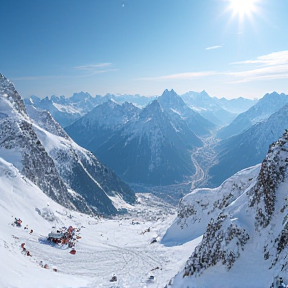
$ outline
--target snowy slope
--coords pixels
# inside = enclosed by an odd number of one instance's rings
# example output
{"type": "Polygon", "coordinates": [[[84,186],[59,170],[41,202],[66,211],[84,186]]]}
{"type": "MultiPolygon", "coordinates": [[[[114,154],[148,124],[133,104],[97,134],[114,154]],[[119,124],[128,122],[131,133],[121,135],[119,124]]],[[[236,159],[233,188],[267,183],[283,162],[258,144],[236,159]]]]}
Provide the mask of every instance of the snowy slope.
{"type": "MultiPolygon", "coordinates": [[[[287,250],[287,225],[288,205],[287,200],[288,178],[288,130],[278,141],[272,144],[262,164],[257,178],[253,178],[253,172],[246,185],[247,189],[243,190],[237,198],[219,211],[209,222],[201,242],[196,248],[186,263],[184,270],[178,273],[167,287],[235,287],[270,287],[277,277],[283,277],[284,282],[288,282],[287,273],[288,269],[287,250]]],[[[218,193],[222,194],[221,189],[218,193]]]]}
{"type": "Polygon", "coordinates": [[[27,107],[28,112],[33,121],[33,127],[41,142],[44,146],[50,157],[54,160],[56,168],[59,174],[68,186],[82,196],[97,212],[107,214],[113,214],[118,213],[109,197],[110,195],[131,203],[135,203],[135,193],[110,170],[101,164],[98,160],[92,153],[77,145],[65,132],[61,127],[51,116],[47,111],[40,111],[32,107],[27,107]]]}
{"type": "Polygon", "coordinates": [[[80,147],[72,141],[59,124],[54,120],[49,112],[37,109],[32,106],[27,106],[27,110],[31,118],[27,115],[25,107],[21,98],[10,81],[1,75],[0,88],[0,110],[1,114],[0,123],[0,157],[2,157],[7,161],[13,163],[27,177],[39,187],[50,197],[64,206],[88,213],[94,212],[108,215],[118,213],[110,198],[112,196],[117,198],[121,201],[127,201],[131,204],[135,202],[135,195],[128,185],[124,183],[110,170],[106,167],[102,165],[92,153],[80,147]]]}
{"type": "Polygon", "coordinates": [[[90,216],[66,209],[47,197],[41,190],[25,177],[11,164],[0,158],[0,210],[1,216],[0,253],[1,257],[0,266],[0,287],[11,288],[86,288],[113,287],[126,288],[163,287],[170,277],[185,265],[185,255],[199,243],[198,239],[182,246],[172,247],[166,247],[158,243],[149,244],[153,238],[160,239],[167,227],[175,216],[173,208],[151,195],[147,194],[138,194],[138,204],[134,207],[125,204],[130,213],[124,217],[120,217],[109,220],[90,216]],[[66,247],[48,245],[44,238],[53,230],[52,226],[58,228],[70,226],[80,229],[75,255],[71,255],[66,247]],[[22,219],[22,227],[11,226],[15,217],[22,219]],[[22,253],[21,243],[23,243],[32,256],[30,257],[22,253]],[[114,273],[118,279],[116,284],[109,281],[114,273]],[[50,269],[45,269],[40,266],[40,261],[48,265],[50,269]],[[153,281],[147,278],[152,275],[156,277],[153,281]],[[33,234],[28,233],[33,228],[33,234]],[[57,273],[52,269],[57,268],[57,273]]]}
{"type": "Polygon", "coordinates": [[[0,120],[0,156],[9,162],[11,162],[28,178],[37,185],[50,197],[59,203],[67,207],[88,212],[91,211],[80,197],[72,197],[58,173],[52,158],[48,155],[32,127],[31,121],[27,114],[23,101],[13,85],[13,84],[0,73],[0,111],[1,115],[0,120]]]}
{"type": "Polygon", "coordinates": [[[241,195],[243,194],[248,187],[254,183],[260,169],[260,165],[250,167],[235,174],[218,187],[213,189],[205,188],[196,189],[182,198],[179,204],[177,217],[171,226],[166,232],[162,240],[162,243],[168,246],[176,245],[180,245],[198,237],[202,235],[211,219],[216,218],[223,208],[227,206],[237,199],[241,195]]]}

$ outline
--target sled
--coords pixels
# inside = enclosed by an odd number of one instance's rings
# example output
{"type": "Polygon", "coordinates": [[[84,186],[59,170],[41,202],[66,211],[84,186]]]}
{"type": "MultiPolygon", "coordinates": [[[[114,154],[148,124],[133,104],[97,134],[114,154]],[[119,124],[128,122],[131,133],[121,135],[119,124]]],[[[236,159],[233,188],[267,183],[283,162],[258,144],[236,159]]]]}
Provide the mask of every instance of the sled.
{"type": "Polygon", "coordinates": [[[73,255],[77,254],[76,253],[76,250],[74,249],[72,249],[69,253],[73,255]]]}

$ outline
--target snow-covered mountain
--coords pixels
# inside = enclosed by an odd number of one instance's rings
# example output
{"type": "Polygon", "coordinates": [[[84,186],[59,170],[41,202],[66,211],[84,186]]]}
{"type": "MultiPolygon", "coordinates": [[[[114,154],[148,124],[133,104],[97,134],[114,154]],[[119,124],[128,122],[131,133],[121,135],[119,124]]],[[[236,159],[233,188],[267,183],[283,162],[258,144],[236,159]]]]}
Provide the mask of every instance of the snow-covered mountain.
{"type": "Polygon", "coordinates": [[[104,96],[97,95],[93,97],[87,92],[78,92],[80,93],[75,93],[70,97],[60,96],[60,97],[53,95],[49,98],[48,96],[42,99],[34,95],[27,99],[24,99],[25,105],[33,105],[34,107],[49,111],[55,120],[63,127],[67,127],[80,118],[85,115],[97,106],[102,104],[108,101],[114,101],[120,104],[127,102],[131,103],[138,107],[145,107],[147,104],[155,99],[155,96],[151,97],[147,97],[138,95],[126,95],[128,94],[120,95],[116,95],[108,93],[104,96]]]}
{"type": "Polygon", "coordinates": [[[140,113],[138,117],[129,121],[122,129],[112,135],[106,142],[93,152],[103,163],[112,169],[124,180],[130,183],[138,183],[154,185],[165,185],[183,181],[184,178],[194,173],[195,169],[190,157],[189,150],[202,145],[201,141],[188,127],[185,121],[176,113],[170,114],[163,110],[156,99],[151,104],[147,105],[140,113]]]}
{"type": "Polygon", "coordinates": [[[287,236],[287,223],[288,208],[287,199],[288,177],[288,129],[281,138],[271,145],[262,165],[242,171],[225,182],[218,188],[213,190],[199,189],[184,198],[176,221],[167,233],[168,240],[174,239],[168,233],[181,234],[186,238],[192,233],[192,238],[203,232],[201,222],[207,226],[200,243],[195,249],[183,268],[169,283],[168,287],[228,287],[252,287],[271,287],[277,277],[282,277],[287,284],[288,261],[286,248],[288,243],[287,236]],[[180,232],[181,224],[183,229],[188,231],[180,232]]]}
{"type": "Polygon", "coordinates": [[[49,111],[53,117],[62,127],[66,127],[87,113],[95,107],[98,103],[97,99],[93,98],[89,93],[79,92],[81,93],[74,93],[72,97],[68,98],[64,96],[56,97],[58,96],[52,95],[50,98],[48,97],[41,99],[38,97],[33,95],[28,99],[24,99],[25,105],[33,105],[34,107],[49,111]]]}
{"type": "Polygon", "coordinates": [[[219,126],[223,126],[229,123],[238,115],[222,108],[217,102],[216,99],[209,96],[206,91],[198,92],[190,91],[180,96],[190,108],[196,111],[206,119],[207,119],[215,125],[219,126]]]}
{"type": "Polygon", "coordinates": [[[274,92],[270,94],[269,93],[265,94],[263,98],[262,98],[253,106],[247,111],[237,116],[228,126],[224,127],[218,131],[217,136],[222,139],[225,139],[235,135],[239,134],[249,128],[255,124],[267,119],[274,113],[280,109],[288,103],[288,96],[283,93],[279,94],[274,92]]]}
{"type": "Polygon", "coordinates": [[[241,97],[233,99],[220,98],[213,97],[214,101],[219,105],[225,110],[230,112],[233,113],[239,114],[244,112],[251,108],[253,106],[258,102],[258,99],[252,99],[254,100],[248,99],[241,97]]]}
{"type": "Polygon", "coordinates": [[[90,152],[77,145],[65,132],[61,126],[52,118],[50,113],[46,111],[41,111],[31,106],[26,108],[30,117],[33,121],[33,127],[36,133],[49,155],[54,161],[57,171],[68,187],[72,189],[82,196],[90,206],[94,207],[98,213],[102,213],[108,215],[117,213],[117,209],[113,206],[113,200],[123,200],[131,203],[135,203],[135,193],[110,170],[101,164],[95,156],[90,152]]]}
{"type": "MultiPolygon", "coordinates": [[[[138,94],[133,95],[129,94],[111,94],[109,93],[104,96],[101,98],[107,99],[116,101],[118,103],[122,104],[126,102],[131,103],[137,107],[142,108],[143,108],[148,105],[148,104],[154,100],[155,100],[156,96],[142,96],[138,94]]],[[[96,95],[96,98],[100,96],[96,95]]]]}
{"type": "Polygon", "coordinates": [[[209,173],[210,178],[208,185],[213,187],[217,186],[229,177],[238,171],[245,168],[262,162],[268,150],[270,144],[278,139],[283,133],[288,126],[288,104],[287,104],[281,108],[281,109],[270,116],[267,120],[254,125],[250,128],[240,134],[222,141],[215,148],[219,153],[217,157],[218,159],[218,163],[210,168],[209,173]]]}
{"type": "Polygon", "coordinates": [[[28,117],[23,101],[11,82],[1,75],[0,80],[0,157],[11,163],[21,171],[24,175],[38,186],[50,197],[62,205],[66,207],[88,213],[92,212],[108,214],[115,214],[118,210],[113,206],[113,201],[122,200],[132,203],[135,201],[135,196],[133,191],[117,177],[114,173],[104,166],[89,152],[75,144],[69,137],[61,127],[51,116],[47,111],[40,111],[30,105],[27,108],[33,121],[28,117]]]}
{"type": "Polygon", "coordinates": [[[88,113],[72,124],[65,128],[65,130],[75,142],[89,150],[94,151],[112,136],[112,134],[120,129],[131,119],[135,117],[140,113],[140,109],[136,107],[132,104],[126,102],[121,105],[113,100],[109,100],[103,103],[94,108],[88,113]]]}
{"type": "Polygon", "coordinates": [[[211,189],[212,188],[202,188],[196,189],[182,198],[179,203],[178,208],[178,214],[176,219],[166,232],[161,242],[166,246],[181,245],[198,237],[203,235],[211,218],[217,218],[219,213],[221,213],[223,209],[229,205],[245,192],[245,191],[251,184],[255,182],[260,170],[260,164],[250,167],[235,174],[222,183],[219,187],[211,189]]]}
{"type": "Polygon", "coordinates": [[[31,121],[26,112],[23,100],[16,90],[12,83],[0,73],[0,157],[7,161],[12,163],[16,167],[29,179],[43,190],[46,194],[57,202],[68,208],[77,209],[81,211],[89,212],[90,210],[85,202],[81,197],[74,197],[68,192],[67,188],[58,173],[53,160],[48,154],[34,131],[31,121]]]}
{"type": "Polygon", "coordinates": [[[215,128],[215,124],[213,124],[205,118],[203,117],[197,112],[187,106],[183,100],[173,89],[170,92],[166,89],[161,96],[157,98],[157,99],[160,104],[162,108],[170,113],[175,113],[181,116],[181,117],[187,124],[190,129],[198,136],[209,135],[211,130],[215,128]]]}

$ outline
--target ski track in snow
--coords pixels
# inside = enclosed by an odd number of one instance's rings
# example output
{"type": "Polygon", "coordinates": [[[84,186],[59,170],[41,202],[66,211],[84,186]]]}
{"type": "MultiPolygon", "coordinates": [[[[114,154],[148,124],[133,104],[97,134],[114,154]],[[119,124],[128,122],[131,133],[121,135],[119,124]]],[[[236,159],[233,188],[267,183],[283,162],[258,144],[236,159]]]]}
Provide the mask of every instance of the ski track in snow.
{"type": "MultiPolygon", "coordinates": [[[[90,226],[81,230],[81,238],[76,245],[76,255],[71,255],[68,249],[60,249],[39,241],[44,235],[31,234],[26,233],[27,237],[20,237],[16,247],[20,245],[23,241],[33,256],[29,259],[37,264],[41,261],[48,264],[51,268],[56,267],[60,273],[92,279],[89,287],[112,287],[109,281],[112,275],[116,274],[119,280],[118,287],[146,287],[147,284],[150,287],[163,287],[177,271],[171,274],[163,273],[167,280],[163,280],[161,274],[167,264],[173,264],[173,254],[167,255],[169,249],[163,249],[158,243],[149,244],[153,234],[153,230],[146,235],[142,235],[138,232],[153,223],[145,223],[144,226],[140,224],[136,232],[133,226],[133,231],[128,231],[127,225],[131,225],[130,222],[123,225],[129,236],[125,236],[132,239],[126,243],[122,243],[127,241],[124,237],[118,240],[120,245],[116,244],[119,231],[111,231],[107,234],[104,228],[110,225],[107,221],[118,222],[113,220],[107,220],[97,224],[98,230],[95,234],[95,242],[85,241],[85,235],[88,229],[94,229],[90,226]],[[161,285],[156,277],[155,282],[148,283],[149,272],[157,267],[159,267],[152,275],[159,274],[161,285]],[[105,235],[99,237],[99,232],[103,230],[105,235]],[[135,237],[144,238],[139,241],[135,237]],[[138,234],[133,236],[132,233],[138,234]]],[[[91,241],[91,230],[88,235],[91,241]]]]}
{"type": "Polygon", "coordinates": [[[4,271],[5,277],[1,276],[0,281],[7,288],[72,288],[151,288],[164,287],[175,274],[182,268],[191,252],[197,243],[190,243],[180,246],[166,247],[158,242],[150,244],[154,236],[159,241],[176,216],[174,208],[150,194],[138,194],[138,198],[141,203],[132,207],[127,214],[110,219],[98,218],[68,210],[49,200],[46,195],[39,193],[31,183],[22,178],[14,167],[8,168],[0,165],[0,179],[4,185],[1,189],[4,198],[0,200],[0,207],[4,214],[1,223],[7,225],[0,236],[0,250],[4,253],[3,257],[15,269],[4,271]],[[76,254],[71,256],[69,248],[52,245],[48,241],[44,241],[54,226],[60,229],[63,225],[67,227],[71,225],[76,228],[80,228],[79,236],[81,237],[76,244],[76,254]],[[47,209],[54,215],[54,221],[50,222],[41,217],[47,209]],[[15,217],[23,219],[22,227],[11,226],[15,217]],[[31,258],[22,253],[21,243],[25,243],[25,248],[32,254],[31,258]],[[109,282],[114,273],[118,277],[118,282],[109,282]],[[49,269],[45,269],[40,266],[40,261],[49,265],[49,269]],[[3,206],[14,207],[9,213],[3,206]],[[16,257],[17,263],[10,260],[11,256],[16,257]],[[155,275],[155,280],[148,280],[150,275],[155,275]],[[10,200],[16,206],[10,206],[10,200]],[[53,268],[57,268],[57,272],[53,272],[53,268]],[[13,189],[8,193],[8,187],[13,189]],[[33,228],[33,234],[28,232],[33,228]],[[23,228],[28,225],[28,229],[23,228]]]}

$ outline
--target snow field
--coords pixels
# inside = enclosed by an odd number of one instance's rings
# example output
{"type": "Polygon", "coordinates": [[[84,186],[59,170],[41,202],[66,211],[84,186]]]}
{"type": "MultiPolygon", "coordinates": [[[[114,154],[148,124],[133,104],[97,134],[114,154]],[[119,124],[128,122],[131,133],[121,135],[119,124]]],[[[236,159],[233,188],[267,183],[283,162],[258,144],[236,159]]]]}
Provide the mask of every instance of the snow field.
{"type": "Polygon", "coordinates": [[[0,221],[2,229],[0,236],[0,250],[1,254],[0,271],[0,287],[11,288],[56,288],[79,288],[118,287],[125,288],[164,287],[175,274],[180,270],[198,242],[190,242],[182,246],[166,247],[158,242],[149,244],[154,237],[159,241],[175,217],[173,210],[150,195],[138,195],[141,203],[134,206],[127,215],[111,219],[97,218],[67,210],[51,200],[37,187],[21,175],[16,168],[0,158],[0,190],[1,196],[0,203],[1,217],[0,221]],[[70,249],[60,249],[44,243],[40,240],[51,232],[53,226],[58,228],[71,226],[81,229],[79,233],[81,237],[76,244],[76,255],[69,254],[70,249]],[[15,216],[23,221],[20,228],[12,226],[15,216]],[[25,248],[31,253],[32,257],[24,255],[21,246],[25,242],[25,248]],[[119,280],[113,283],[109,281],[114,273],[119,280]],[[48,265],[50,269],[44,269],[39,265],[40,261],[48,265]],[[155,275],[155,280],[148,280],[150,275],[155,275]],[[57,268],[57,272],[53,272],[53,268],[57,268]],[[30,229],[33,229],[33,233],[29,234],[30,229]],[[28,229],[23,228],[28,224],[28,229]],[[52,221],[48,221],[48,215],[52,221]],[[150,226],[150,232],[146,231],[150,226]]]}

